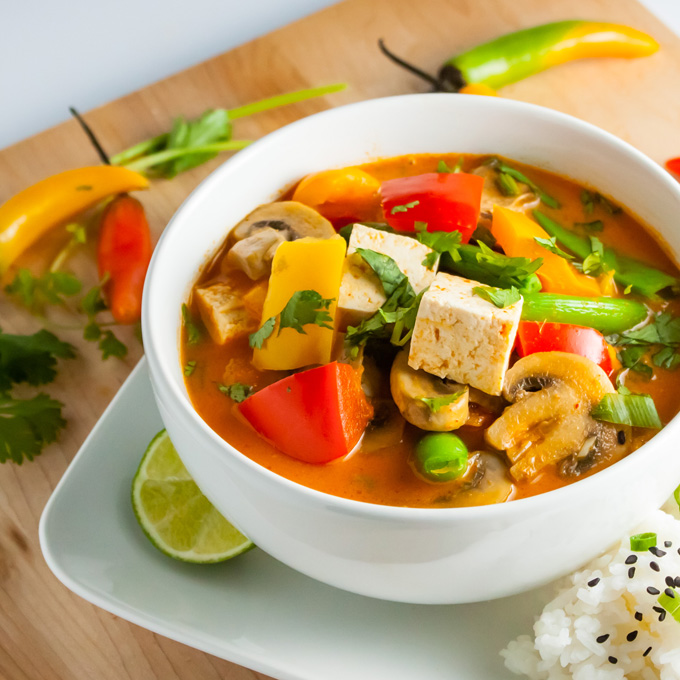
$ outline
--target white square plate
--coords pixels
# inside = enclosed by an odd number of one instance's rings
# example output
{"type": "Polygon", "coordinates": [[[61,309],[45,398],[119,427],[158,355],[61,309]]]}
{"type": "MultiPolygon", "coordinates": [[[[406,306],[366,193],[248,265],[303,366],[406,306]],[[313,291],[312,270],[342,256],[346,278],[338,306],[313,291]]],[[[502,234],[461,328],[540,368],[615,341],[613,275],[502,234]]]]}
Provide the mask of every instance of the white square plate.
{"type": "Polygon", "coordinates": [[[159,553],[140,531],[130,505],[131,480],[148,442],[163,426],[153,398],[144,358],[132,373],[85,442],[47,504],[40,522],[41,547],[49,567],[69,589],[101,608],[152,631],[281,680],[449,680],[508,679],[514,677],[504,668],[498,651],[519,634],[530,632],[533,620],[549,597],[549,587],[522,595],[482,604],[450,606],[429,606],[392,603],[351,594],[320,583],[294,571],[257,549],[227,563],[205,566],[182,564],[159,553]]]}

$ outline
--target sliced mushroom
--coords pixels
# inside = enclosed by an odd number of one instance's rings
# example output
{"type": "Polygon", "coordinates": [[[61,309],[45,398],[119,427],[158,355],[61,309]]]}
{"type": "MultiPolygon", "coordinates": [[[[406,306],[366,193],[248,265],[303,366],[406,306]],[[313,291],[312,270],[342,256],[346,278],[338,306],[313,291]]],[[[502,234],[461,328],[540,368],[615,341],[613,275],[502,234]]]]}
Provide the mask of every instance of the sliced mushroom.
{"type": "Polygon", "coordinates": [[[507,466],[497,454],[482,451],[470,452],[468,470],[455,487],[437,500],[444,505],[459,507],[495,504],[504,502],[509,498],[513,490],[512,481],[508,473],[507,466]]]}
{"type": "Polygon", "coordinates": [[[471,173],[481,176],[485,179],[481,204],[481,214],[490,216],[493,211],[493,206],[498,205],[519,211],[527,212],[537,207],[541,200],[531,191],[527,185],[517,181],[520,194],[516,196],[505,196],[499,188],[497,182],[498,176],[498,172],[493,166],[488,164],[478,166],[471,173]]]}
{"type": "Polygon", "coordinates": [[[311,208],[295,201],[283,201],[259,206],[235,227],[232,233],[236,241],[227,254],[225,261],[226,265],[240,269],[254,280],[264,277],[270,272],[272,259],[277,248],[283,241],[290,241],[305,237],[329,238],[336,233],[331,223],[311,208]]]}
{"type": "Polygon", "coordinates": [[[615,454],[616,439],[612,440],[608,428],[591,417],[590,412],[605,394],[615,391],[603,370],[589,359],[572,354],[559,352],[534,353],[519,360],[506,374],[503,396],[513,404],[488,428],[485,436],[488,443],[497,449],[504,450],[513,464],[510,471],[513,477],[519,480],[534,476],[546,466],[578,454],[586,447],[598,452],[598,461],[615,454]]]}
{"type": "Polygon", "coordinates": [[[390,376],[390,386],[393,399],[402,415],[407,421],[421,429],[431,431],[449,431],[457,429],[466,423],[469,414],[468,405],[468,387],[442,379],[421,370],[415,370],[408,365],[408,350],[402,350],[397,355],[392,366],[390,376]],[[425,400],[444,398],[450,397],[459,393],[460,395],[449,403],[436,404],[425,400]]]}

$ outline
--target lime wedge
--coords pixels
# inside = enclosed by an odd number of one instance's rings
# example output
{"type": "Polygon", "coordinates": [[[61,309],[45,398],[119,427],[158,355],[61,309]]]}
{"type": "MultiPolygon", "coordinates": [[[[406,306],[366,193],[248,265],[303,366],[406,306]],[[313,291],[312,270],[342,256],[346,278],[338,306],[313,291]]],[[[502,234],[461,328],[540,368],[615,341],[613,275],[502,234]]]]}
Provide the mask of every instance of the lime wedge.
{"type": "Polygon", "coordinates": [[[163,553],[178,560],[194,563],[213,563],[227,560],[254,547],[253,543],[229,523],[206,498],[192,479],[177,453],[166,431],[162,430],[151,441],[141,461],[132,483],[132,505],[139,524],[152,543],[163,553]]]}

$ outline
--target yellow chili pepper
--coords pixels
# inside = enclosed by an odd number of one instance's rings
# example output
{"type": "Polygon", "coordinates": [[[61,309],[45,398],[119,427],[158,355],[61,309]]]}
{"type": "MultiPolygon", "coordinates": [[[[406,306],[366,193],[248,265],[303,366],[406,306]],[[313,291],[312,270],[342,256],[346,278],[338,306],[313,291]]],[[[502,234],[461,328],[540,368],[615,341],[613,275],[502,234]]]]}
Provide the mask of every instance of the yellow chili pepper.
{"type": "Polygon", "coordinates": [[[49,177],[25,189],[0,206],[0,276],[4,275],[19,256],[51,229],[91,207],[108,196],[149,187],[149,181],[143,176],[126,168],[102,165],[69,170],[49,177]]]}
{"type": "Polygon", "coordinates": [[[293,200],[313,208],[329,220],[352,219],[360,220],[374,217],[380,203],[379,194],[380,182],[368,173],[356,167],[350,167],[339,169],[327,170],[311,174],[302,179],[294,192],[293,200]]]}
{"type": "Polygon", "coordinates": [[[596,297],[601,295],[600,287],[596,279],[584,275],[578,272],[563,257],[551,252],[536,242],[535,238],[549,239],[549,234],[525,214],[498,206],[493,207],[492,233],[506,254],[511,257],[523,257],[531,259],[542,258],[543,263],[536,273],[541,280],[545,292],[556,293],[577,296],[596,297]]]}
{"type": "MultiPolygon", "coordinates": [[[[346,249],[345,239],[337,235],[327,239],[304,238],[282,243],[276,250],[272,264],[272,270],[262,315],[262,323],[272,317],[277,317],[295,292],[313,289],[325,299],[334,299],[327,311],[334,321],[346,249]]],[[[278,321],[275,330],[264,342],[262,348],[254,350],[253,363],[258,369],[287,370],[315,364],[324,364],[330,361],[334,330],[313,324],[304,325],[304,334],[288,327],[279,330],[278,321]]]]}
{"type": "Polygon", "coordinates": [[[484,84],[480,83],[474,83],[463,86],[459,91],[459,93],[464,94],[473,94],[487,96],[499,96],[496,90],[484,84]]]}

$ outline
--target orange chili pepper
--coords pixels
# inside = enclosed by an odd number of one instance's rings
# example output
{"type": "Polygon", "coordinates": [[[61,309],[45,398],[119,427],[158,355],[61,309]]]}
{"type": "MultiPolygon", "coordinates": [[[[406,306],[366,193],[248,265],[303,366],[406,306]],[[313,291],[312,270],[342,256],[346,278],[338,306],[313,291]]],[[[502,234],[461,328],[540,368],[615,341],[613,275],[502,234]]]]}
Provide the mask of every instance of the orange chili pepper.
{"type": "Polygon", "coordinates": [[[152,252],[150,230],[142,204],[137,200],[126,194],[120,194],[106,208],[102,216],[99,235],[97,259],[100,278],[105,279],[103,292],[114,319],[119,323],[128,324],[138,321],[141,317],[141,308],[144,280],[152,252]]]}

